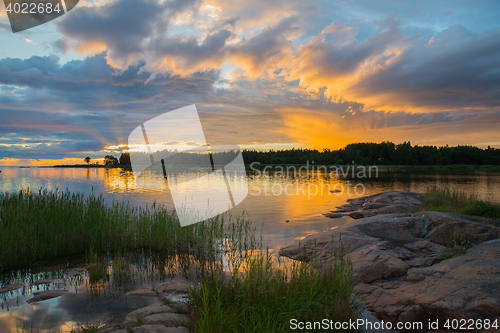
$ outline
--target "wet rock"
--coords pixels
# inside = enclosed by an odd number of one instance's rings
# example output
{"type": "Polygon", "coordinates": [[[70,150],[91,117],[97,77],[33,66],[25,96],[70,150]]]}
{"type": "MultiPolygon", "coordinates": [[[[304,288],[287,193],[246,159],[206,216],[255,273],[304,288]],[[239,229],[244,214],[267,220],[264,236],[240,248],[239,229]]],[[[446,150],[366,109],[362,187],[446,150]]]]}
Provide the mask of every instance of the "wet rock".
{"type": "Polygon", "coordinates": [[[322,214],[325,216],[331,218],[339,218],[349,215],[347,214],[341,213],[337,213],[329,212],[331,213],[322,214]]]}
{"type": "Polygon", "coordinates": [[[67,270],[64,274],[67,278],[75,276],[82,274],[86,272],[86,269],[84,268],[73,268],[69,270],[67,270]]]}
{"type": "Polygon", "coordinates": [[[33,283],[32,285],[34,286],[38,285],[43,284],[58,283],[62,281],[63,280],[57,279],[41,279],[43,280],[38,280],[33,283]]]}
{"type": "Polygon", "coordinates": [[[69,291],[65,290],[48,290],[44,291],[36,292],[33,293],[34,297],[26,301],[30,304],[54,298],[61,296],[67,293],[69,291]]]}
{"type": "Polygon", "coordinates": [[[324,216],[332,218],[339,218],[345,216],[349,216],[354,219],[358,219],[385,214],[406,213],[415,211],[421,205],[423,196],[425,194],[405,191],[391,191],[374,195],[351,199],[347,200],[347,204],[337,207],[337,210],[324,214],[324,216]]]}
{"type": "Polygon", "coordinates": [[[0,294],[5,293],[19,289],[23,287],[24,287],[24,285],[19,283],[14,283],[16,284],[7,285],[1,288],[0,289],[0,294]]]}
{"type": "Polygon", "coordinates": [[[155,314],[147,316],[142,319],[142,322],[147,325],[155,325],[159,324],[171,327],[175,327],[187,324],[189,323],[189,317],[185,315],[172,313],[161,313],[159,314],[155,314]]]}

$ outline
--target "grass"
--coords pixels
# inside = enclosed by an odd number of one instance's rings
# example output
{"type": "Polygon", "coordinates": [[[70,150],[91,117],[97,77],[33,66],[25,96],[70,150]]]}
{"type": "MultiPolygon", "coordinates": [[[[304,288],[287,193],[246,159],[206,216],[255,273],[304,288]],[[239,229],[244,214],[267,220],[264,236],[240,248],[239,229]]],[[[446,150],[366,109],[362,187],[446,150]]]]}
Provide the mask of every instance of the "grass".
{"type": "MultiPolygon", "coordinates": [[[[250,251],[259,247],[249,221],[239,217],[221,216],[181,228],[176,214],[156,205],[145,208],[133,208],[123,203],[105,204],[101,196],[73,194],[67,191],[53,191],[41,190],[36,193],[26,190],[15,193],[0,193],[0,271],[32,266],[39,260],[85,254],[91,282],[107,279],[107,259],[112,259],[112,278],[117,281],[125,280],[132,264],[120,254],[126,253],[132,258],[134,253],[147,254],[158,270],[166,273],[185,270],[193,260],[201,267],[201,284],[191,294],[191,313],[194,328],[199,332],[286,332],[290,330],[290,320],[307,321],[320,321],[324,319],[344,321],[358,317],[352,298],[353,284],[351,263],[340,247],[330,264],[321,269],[315,268],[315,262],[295,262],[291,265],[282,265],[279,259],[277,265],[272,255],[262,253],[253,257],[250,251]],[[223,273],[221,267],[226,266],[230,267],[230,272],[223,273]]],[[[93,332],[94,326],[79,327],[81,332],[93,332]]],[[[180,313],[184,309],[173,307],[180,313]]]]}
{"type": "Polygon", "coordinates": [[[355,320],[357,315],[351,294],[353,290],[352,265],[347,257],[339,250],[329,266],[322,269],[316,269],[313,262],[296,262],[290,267],[278,265],[278,269],[272,269],[275,263],[272,255],[259,255],[247,258],[233,266],[232,274],[223,274],[217,271],[204,277],[200,286],[191,293],[192,314],[195,331],[200,333],[219,332],[290,332],[290,320],[295,319],[299,321],[320,321],[327,319],[337,321],[355,320]]]}
{"type": "Polygon", "coordinates": [[[486,200],[480,199],[477,194],[466,194],[465,192],[455,191],[451,191],[447,189],[439,189],[435,187],[431,189],[428,189],[419,210],[422,211],[429,211],[448,212],[493,218],[500,219],[500,205],[494,204],[486,200]]]}
{"type": "Polygon", "coordinates": [[[448,248],[440,255],[440,259],[443,260],[451,258],[458,254],[463,254],[469,249],[473,246],[473,240],[471,235],[465,234],[454,234],[452,239],[448,242],[447,246],[448,248]]]}
{"type": "Polygon", "coordinates": [[[87,263],[89,274],[89,278],[90,282],[96,282],[102,280],[109,280],[109,275],[107,272],[107,265],[104,259],[100,258],[96,252],[90,247],[89,253],[87,255],[87,263]]]}
{"type": "Polygon", "coordinates": [[[243,250],[256,247],[256,242],[250,222],[241,217],[233,217],[226,215],[221,215],[203,222],[181,227],[176,214],[156,204],[143,208],[132,207],[125,203],[113,202],[108,206],[101,196],[76,194],[66,191],[49,191],[41,189],[34,193],[28,189],[15,193],[0,193],[0,267],[0,271],[33,266],[38,260],[86,254],[91,247],[95,253],[106,254],[121,251],[157,251],[171,255],[186,254],[201,260],[218,261],[222,251],[238,249],[243,250]]]}
{"type": "Polygon", "coordinates": [[[112,271],[113,281],[119,285],[121,285],[128,281],[132,278],[132,273],[130,269],[130,265],[129,261],[121,256],[120,251],[118,251],[115,255],[112,262],[112,271]]]}
{"type": "Polygon", "coordinates": [[[98,331],[98,326],[96,325],[89,325],[87,326],[83,326],[75,330],[71,331],[71,333],[97,333],[98,331]]]}

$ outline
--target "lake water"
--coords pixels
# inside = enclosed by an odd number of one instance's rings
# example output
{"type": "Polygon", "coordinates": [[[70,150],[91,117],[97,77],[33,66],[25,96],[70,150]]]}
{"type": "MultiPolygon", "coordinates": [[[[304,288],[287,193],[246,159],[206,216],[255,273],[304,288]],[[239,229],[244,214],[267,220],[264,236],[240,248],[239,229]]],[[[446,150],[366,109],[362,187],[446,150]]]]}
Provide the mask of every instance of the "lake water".
{"type": "MultiPolygon", "coordinates": [[[[275,253],[282,247],[301,239],[309,234],[323,232],[347,222],[351,218],[329,219],[322,215],[345,203],[348,199],[393,190],[402,190],[422,192],[433,186],[477,194],[481,197],[496,202],[500,201],[500,174],[448,174],[444,173],[428,174],[377,174],[373,171],[370,177],[339,177],[319,171],[302,171],[291,174],[270,172],[252,172],[247,174],[249,195],[229,213],[239,215],[245,213],[262,236],[262,245],[275,253]]],[[[0,332],[24,328],[28,332],[32,324],[39,331],[68,331],[78,322],[99,320],[114,313],[119,315],[137,307],[143,300],[124,301],[122,292],[115,295],[111,286],[102,286],[102,295],[97,302],[84,276],[76,280],[68,279],[63,281],[64,286],[48,286],[53,289],[64,288],[70,292],[58,298],[30,305],[25,302],[36,289],[31,288],[4,295],[0,300],[3,304],[0,313],[0,332]]],[[[73,192],[102,194],[106,201],[128,201],[131,205],[144,206],[157,202],[171,209],[175,207],[169,190],[161,187],[145,189],[137,185],[132,173],[120,169],[86,168],[28,168],[0,167],[0,191],[11,192],[29,188],[34,191],[40,188],[67,190],[73,192]]],[[[68,264],[62,266],[55,262],[43,272],[13,272],[3,279],[3,283],[21,281],[27,279],[36,280],[33,275],[61,277],[68,264]]],[[[161,281],[157,279],[145,279],[135,278],[135,285],[153,285],[161,281]]],[[[210,185],[200,182],[196,191],[203,193],[211,190],[210,185]]],[[[231,180],[240,183],[246,181],[243,176],[235,176],[228,173],[229,178],[241,177],[231,180]]],[[[76,261],[68,266],[81,264],[76,261]]]]}

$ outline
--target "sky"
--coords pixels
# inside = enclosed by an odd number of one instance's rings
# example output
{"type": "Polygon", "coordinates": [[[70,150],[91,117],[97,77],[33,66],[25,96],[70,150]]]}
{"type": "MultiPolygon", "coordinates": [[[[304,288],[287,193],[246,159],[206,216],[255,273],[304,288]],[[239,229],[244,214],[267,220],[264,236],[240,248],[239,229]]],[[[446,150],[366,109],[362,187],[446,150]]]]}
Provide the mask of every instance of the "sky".
{"type": "Polygon", "coordinates": [[[475,2],[458,0],[426,1],[349,0],[341,1],[253,0],[80,0],[77,7],[56,20],[18,33],[11,31],[3,2],[0,2],[0,165],[45,165],[83,163],[83,157],[98,158],[108,154],[118,155],[126,149],[128,135],[141,124],[168,111],[195,104],[207,142],[213,145],[229,143],[252,149],[326,148],[337,149],[354,142],[406,142],[422,145],[466,145],[500,147],[500,2],[493,0],[475,2]]]}

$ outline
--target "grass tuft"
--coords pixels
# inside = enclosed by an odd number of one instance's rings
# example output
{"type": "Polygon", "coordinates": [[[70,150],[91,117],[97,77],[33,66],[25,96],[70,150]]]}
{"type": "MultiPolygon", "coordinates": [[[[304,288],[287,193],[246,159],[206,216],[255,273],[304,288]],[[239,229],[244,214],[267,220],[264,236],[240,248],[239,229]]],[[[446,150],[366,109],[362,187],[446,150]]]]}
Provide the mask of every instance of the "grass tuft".
{"type": "Polygon", "coordinates": [[[343,321],[356,318],[352,297],[353,286],[352,275],[352,266],[348,258],[342,253],[338,253],[327,268],[316,269],[313,262],[295,262],[289,267],[273,269],[275,263],[272,255],[263,255],[247,258],[239,264],[235,264],[231,274],[215,273],[206,275],[199,286],[191,293],[192,315],[196,332],[290,332],[290,320],[295,319],[299,321],[320,321],[324,319],[343,321]]]}
{"type": "Polygon", "coordinates": [[[479,198],[478,194],[466,194],[465,192],[455,191],[451,191],[448,189],[439,189],[435,187],[434,188],[428,189],[419,210],[422,211],[429,211],[448,212],[493,218],[500,219],[500,205],[494,204],[488,201],[479,198]]]}
{"type": "Polygon", "coordinates": [[[440,259],[443,260],[451,258],[458,254],[463,254],[469,249],[473,246],[473,242],[472,235],[464,234],[454,234],[453,238],[448,242],[447,246],[448,248],[440,255],[440,259]]]}

